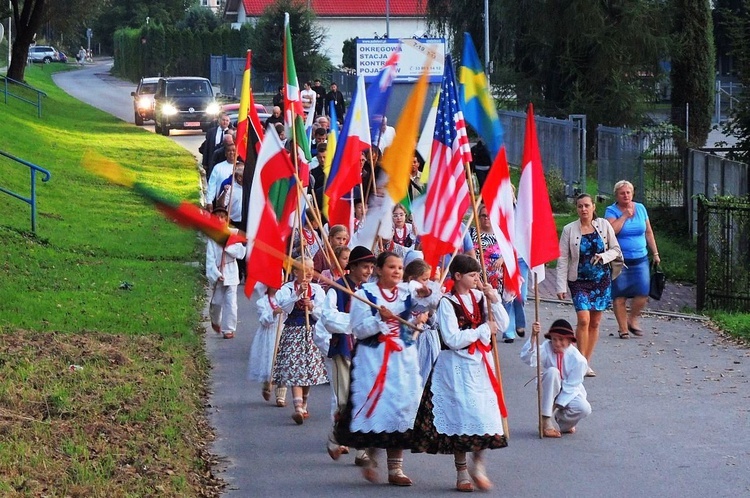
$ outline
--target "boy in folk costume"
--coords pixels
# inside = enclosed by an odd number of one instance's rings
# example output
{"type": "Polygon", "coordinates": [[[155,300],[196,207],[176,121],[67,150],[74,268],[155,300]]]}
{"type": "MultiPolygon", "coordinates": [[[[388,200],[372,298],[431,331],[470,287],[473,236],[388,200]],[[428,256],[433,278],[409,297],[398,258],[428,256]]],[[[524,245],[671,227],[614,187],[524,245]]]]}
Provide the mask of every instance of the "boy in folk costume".
{"type": "Polygon", "coordinates": [[[296,261],[301,264],[295,267],[294,272],[295,280],[284,284],[276,294],[277,304],[287,315],[279,342],[277,355],[272,377],[274,384],[292,386],[294,409],[293,419],[299,426],[308,418],[307,403],[310,387],[328,382],[324,359],[313,338],[313,328],[320,317],[325,297],[323,289],[317,284],[312,283],[313,271],[311,259],[299,257],[296,261]]]}
{"type": "Polygon", "coordinates": [[[473,491],[472,479],[479,489],[486,490],[492,487],[491,481],[487,478],[483,458],[483,450],[507,447],[507,440],[503,432],[499,389],[491,358],[491,336],[507,327],[509,320],[499,296],[490,284],[482,284],[480,280],[481,268],[476,259],[466,255],[458,255],[451,261],[450,269],[454,283],[451,294],[441,299],[436,315],[441,344],[441,349],[425,387],[414,427],[413,452],[453,454],[457,473],[456,488],[460,491],[473,491]],[[473,467],[468,469],[466,452],[473,452],[473,467]],[[491,310],[494,320],[488,320],[487,313],[491,310]]]}
{"type": "MultiPolygon", "coordinates": [[[[209,239],[206,250],[206,275],[213,290],[209,309],[209,313],[213,330],[217,333],[222,333],[225,339],[233,339],[237,323],[237,287],[240,283],[238,266],[236,260],[244,258],[246,251],[245,246],[241,243],[236,243],[223,247],[209,239]]],[[[226,223],[228,219],[228,211],[223,208],[217,208],[212,211],[222,222],[226,223]]],[[[236,233],[237,229],[230,229],[231,233],[236,233]]]]}
{"type": "MultiPolygon", "coordinates": [[[[542,378],[542,403],[541,410],[543,421],[543,437],[560,438],[562,433],[575,434],[577,423],[590,414],[591,409],[583,383],[584,377],[588,369],[588,364],[585,358],[576,347],[570,347],[576,340],[572,326],[565,320],[559,319],[554,322],[545,336],[547,340],[540,345],[542,378]],[[559,427],[555,428],[553,416],[559,427]]],[[[529,365],[535,367],[537,362],[536,339],[540,330],[540,323],[534,322],[532,329],[532,335],[522,349],[520,355],[522,360],[529,365]]]]}
{"type": "MultiPolygon", "coordinates": [[[[286,318],[284,311],[279,307],[275,297],[276,289],[266,287],[263,283],[258,283],[256,287],[258,298],[256,305],[259,325],[252,342],[248,362],[248,380],[263,383],[262,395],[266,402],[270,400],[274,386],[270,381],[274,351],[279,319],[283,322],[286,318]]],[[[278,386],[275,390],[276,405],[282,407],[286,405],[286,386],[278,386]]]]}
{"type": "Polygon", "coordinates": [[[413,481],[402,472],[403,450],[411,447],[412,431],[422,389],[417,353],[412,336],[414,331],[401,325],[396,316],[418,324],[426,321],[426,312],[412,319],[411,310],[418,305],[433,310],[439,297],[423,286],[413,292],[402,282],[403,262],[395,253],[383,252],[376,259],[377,283],[365,283],[355,294],[379,306],[375,309],[358,300],[351,300],[351,327],[357,342],[352,358],[351,385],[348,403],[336,426],[336,437],[339,443],[361,448],[367,447],[369,460],[363,468],[363,476],[370,482],[377,481],[377,448],[386,448],[388,461],[388,482],[393,485],[410,486],[413,481]]]}
{"type": "MultiPolygon", "coordinates": [[[[332,393],[335,404],[333,418],[335,422],[346,407],[349,395],[350,383],[350,371],[352,352],[354,345],[349,313],[352,300],[351,295],[337,288],[330,288],[327,293],[323,312],[319,325],[323,326],[330,337],[329,347],[327,354],[332,363],[331,382],[332,393]]],[[[350,272],[336,282],[354,291],[361,288],[362,284],[369,281],[374,269],[375,257],[369,249],[358,245],[351,251],[346,269],[350,272]]],[[[340,446],[333,432],[328,437],[327,450],[332,459],[337,460],[346,447],[340,446]]],[[[359,449],[355,457],[355,464],[362,467],[368,458],[364,449],[359,449]]]]}

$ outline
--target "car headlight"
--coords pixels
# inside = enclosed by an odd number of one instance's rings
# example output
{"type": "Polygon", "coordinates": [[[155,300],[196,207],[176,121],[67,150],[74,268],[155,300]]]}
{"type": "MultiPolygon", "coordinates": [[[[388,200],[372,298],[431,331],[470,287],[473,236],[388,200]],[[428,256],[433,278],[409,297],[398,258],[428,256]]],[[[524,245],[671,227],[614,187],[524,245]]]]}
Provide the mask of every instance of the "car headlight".
{"type": "Polygon", "coordinates": [[[147,97],[142,97],[137,100],[137,105],[139,109],[150,109],[152,106],[152,100],[147,97]]]}
{"type": "Polygon", "coordinates": [[[207,114],[215,115],[219,113],[221,110],[220,106],[216,103],[212,103],[207,106],[206,111],[207,114]]]}
{"type": "Polygon", "coordinates": [[[162,113],[165,115],[169,116],[177,114],[179,112],[177,108],[174,105],[170,104],[165,104],[162,108],[162,113]]]}

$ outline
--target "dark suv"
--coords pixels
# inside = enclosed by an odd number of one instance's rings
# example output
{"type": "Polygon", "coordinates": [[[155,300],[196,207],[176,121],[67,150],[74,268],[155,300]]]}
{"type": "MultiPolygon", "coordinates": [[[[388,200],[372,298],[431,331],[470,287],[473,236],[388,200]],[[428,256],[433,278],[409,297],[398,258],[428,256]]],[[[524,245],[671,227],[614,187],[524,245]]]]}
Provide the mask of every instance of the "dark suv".
{"type": "Polygon", "coordinates": [[[130,93],[133,98],[134,116],[135,125],[143,126],[145,120],[150,120],[154,119],[154,95],[156,92],[159,78],[155,77],[141,78],[137,87],[136,91],[130,93]]]}
{"type": "Polygon", "coordinates": [[[215,120],[221,109],[214,96],[212,85],[208,79],[196,77],[173,77],[159,79],[154,97],[154,109],[155,131],[167,137],[171,129],[198,129],[206,131],[215,124],[215,120]]]}

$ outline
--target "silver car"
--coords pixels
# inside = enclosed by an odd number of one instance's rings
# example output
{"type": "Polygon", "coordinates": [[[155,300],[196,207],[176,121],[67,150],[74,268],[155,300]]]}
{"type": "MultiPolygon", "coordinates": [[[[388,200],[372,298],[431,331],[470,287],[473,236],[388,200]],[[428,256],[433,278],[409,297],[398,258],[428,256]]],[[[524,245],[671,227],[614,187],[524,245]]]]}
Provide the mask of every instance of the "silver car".
{"type": "Polygon", "coordinates": [[[31,62],[45,63],[46,64],[53,62],[60,62],[60,57],[58,52],[53,46],[30,46],[28,57],[31,62]]]}

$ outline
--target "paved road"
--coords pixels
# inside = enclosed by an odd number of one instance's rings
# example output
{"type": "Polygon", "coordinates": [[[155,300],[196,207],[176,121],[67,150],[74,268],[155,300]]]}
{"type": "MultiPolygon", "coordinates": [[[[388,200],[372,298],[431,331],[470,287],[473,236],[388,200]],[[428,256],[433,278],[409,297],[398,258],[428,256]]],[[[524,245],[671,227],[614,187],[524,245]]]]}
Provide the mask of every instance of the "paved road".
{"type": "MultiPolygon", "coordinates": [[[[497,487],[490,496],[527,497],[663,497],[750,496],[750,472],[746,471],[750,448],[750,351],[737,347],[697,321],[650,316],[642,321],[646,336],[625,341],[615,337],[616,325],[612,313],[606,313],[593,364],[599,376],[585,381],[594,413],[580,424],[578,433],[558,440],[537,439],[536,398],[534,386],[526,385],[535,373],[517,360],[521,342],[499,346],[511,433],[509,448],[489,452],[489,472],[497,487]]],[[[399,490],[386,485],[372,485],[362,480],[350,454],[333,463],[324,451],[324,443],[329,427],[329,386],[314,387],[310,402],[311,418],[299,427],[291,419],[292,408],[277,408],[261,400],[260,385],[245,380],[249,346],[257,324],[250,300],[239,297],[239,331],[235,340],[224,340],[209,330],[205,336],[206,350],[212,366],[208,415],[217,437],[212,450],[222,461],[216,470],[228,483],[226,497],[337,496],[455,496],[452,456],[405,455],[405,470],[417,483],[411,490],[399,490]]],[[[543,303],[539,308],[543,325],[559,317],[574,321],[576,316],[569,305],[543,303]]],[[[69,81],[80,86],[101,80],[90,68],[70,73],[69,81]]],[[[131,87],[107,81],[103,97],[109,103],[131,87]]],[[[94,105],[103,105],[92,100],[93,91],[86,90],[82,98],[94,105]]],[[[532,317],[534,306],[528,305],[527,312],[532,317]]]]}

